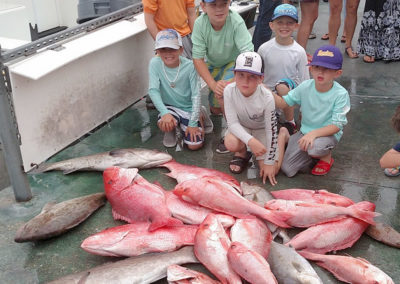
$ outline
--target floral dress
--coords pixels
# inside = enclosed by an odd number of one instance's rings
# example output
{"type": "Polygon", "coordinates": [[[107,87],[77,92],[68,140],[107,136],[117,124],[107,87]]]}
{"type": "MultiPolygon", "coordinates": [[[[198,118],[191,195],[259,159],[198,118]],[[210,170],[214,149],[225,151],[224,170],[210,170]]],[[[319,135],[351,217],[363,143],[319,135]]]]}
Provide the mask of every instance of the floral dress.
{"type": "Polygon", "coordinates": [[[363,17],[361,24],[361,28],[358,41],[358,52],[370,56],[387,61],[394,60],[400,60],[400,0],[366,0],[363,17]]]}

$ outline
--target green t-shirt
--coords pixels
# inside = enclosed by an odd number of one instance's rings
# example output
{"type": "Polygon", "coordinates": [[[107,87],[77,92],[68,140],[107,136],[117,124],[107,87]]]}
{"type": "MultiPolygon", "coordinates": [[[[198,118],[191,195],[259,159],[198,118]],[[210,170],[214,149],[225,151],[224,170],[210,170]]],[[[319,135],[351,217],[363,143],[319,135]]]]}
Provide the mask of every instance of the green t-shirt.
{"type": "Polygon", "coordinates": [[[246,51],[254,51],[254,47],[252,42],[252,38],[248,30],[242,17],[237,12],[229,10],[229,15],[227,16],[225,24],[221,30],[215,31],[210,22],[207,14],[204,13],[196,19],[192,33],[192,43],[193,41],[192,55],[194,59],[201,59],[206,58],[208,63],[212,66],[217,67],[222,67],[230,62],[234,62],[239,54],[246,51]]]}

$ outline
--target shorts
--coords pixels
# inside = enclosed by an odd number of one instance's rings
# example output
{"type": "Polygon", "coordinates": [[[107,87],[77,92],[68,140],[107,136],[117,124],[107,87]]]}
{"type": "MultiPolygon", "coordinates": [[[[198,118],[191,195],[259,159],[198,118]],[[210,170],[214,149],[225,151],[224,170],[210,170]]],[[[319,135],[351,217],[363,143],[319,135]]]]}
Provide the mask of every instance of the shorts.
{"type": "MultiPolygon", "coordinates": [[[[233,71],[235,63],[236,62],[231,62],[221,67],[215,67],[208,64],[208,69],[211,75],[214,79],[216,81],[223,80],[232,82],[234,78],[234,73],[233,71]]],[[[210,90],[208,98],[210,107],[220,108],[218,101],[215,97],[214,92],[210,90]]]]}
{"type": "MultiPolygon", "coordinates": [[[[175,107],[166,105],[168,106],[165,107],[169,110],[169,113],[176,119],[177,123],[177,127],[180,127],[181,130],[184,134],[188,126],[191,114],[190,112],[187,112],[175,107]]],[[[199,145],[203,143],[204,142],[204,138],[202,137],[196,136],[196,141],[192,142],[190,139],[190,135],[185,135],[184,139],[184,143],[188,145],[199,145]]],[[[202,128],[200,126],[200,122],[198,122],[198,126],[200,130],[202,132],[202,128]]],[[[160,121],[161,117],[160,113],[158,116],[158,122],[160,121]]]]}
{"type": "MultiPolygon", "coordinates": [[[[250,129],[243,126],[242,126],[246,131],[248,133],[261,142],[267,149],[268,151],[267,142],[267,134],[265,128],[259,129],[250,129]]],[[[279,148],[277,147],[275,154],[275,162],[278,162],[279,158],[279,148]]],[[[266,154],[264,154],[264,155],[256,157],[256,160],[265,160],[266,156],[266,154]]],[[[230,133],[229,130],[228,130],[226,134],[230,133]]]]}
{"type": "Polygon", "coordinates": [[[300,131],[290,136],[289,140],[283,160],[282,164],[281,169],[288,177],[292,177],[298,172],[308,167],[310,170],[315,163],[315,161],[312,156],[316,157],[320,157],[328,155],[338,142],[334,136],[319,137],[314,140],[313,146],[306,151],[302,151],[299,147],[298,142],[304,135],[300,131]]]}

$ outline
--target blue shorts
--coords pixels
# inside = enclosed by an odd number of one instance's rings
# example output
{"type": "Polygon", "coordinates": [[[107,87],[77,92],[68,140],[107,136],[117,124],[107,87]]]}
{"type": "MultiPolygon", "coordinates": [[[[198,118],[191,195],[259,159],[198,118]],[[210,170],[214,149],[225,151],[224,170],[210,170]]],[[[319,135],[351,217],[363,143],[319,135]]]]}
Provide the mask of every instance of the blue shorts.
{"type": "MultiPolygon", "coordinates": [[[[186,130],[188,126],[191,114],[190,112],[187,112],[175,107],[166,105],[166,107],[169,111],[170,114],[174,117],[177,122],[178,127],[185,133],[186,130]]],[[[184,143],[188,145],[198,145],[203,143],[204,142],[204,138],[200,136],[196,136],[196,141],[192,142],[190,138],[190,135],[185,135],[184,139],[184,143]]],[[[201,132],[202,130],[200,123],[200,122],[198,122],[198,126],[200,130],[201,132]]],[[[158,116],[158,122],[160,121],[161,117],[160,113],[158,116]]]]}

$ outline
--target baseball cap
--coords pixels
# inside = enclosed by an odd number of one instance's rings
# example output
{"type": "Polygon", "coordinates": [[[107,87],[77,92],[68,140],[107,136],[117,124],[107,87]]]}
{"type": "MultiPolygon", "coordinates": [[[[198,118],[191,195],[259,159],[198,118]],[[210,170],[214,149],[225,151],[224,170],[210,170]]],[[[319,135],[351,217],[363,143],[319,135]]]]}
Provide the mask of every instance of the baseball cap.
{"type": "Polygon", "coordinates": [[[155,50],[162,48],[167,48],[178,49],[183,46],[182,45],[182,40],[180,35],[176,30],[172,29],[166,29],[157,33],[155,43],[155,50]]]}
{"type": "Polygon", "coordinates": [[[324,45],[317,49],[314,53],[312,60],[308,65],[313,66],[320,66],[331,69],[337,70],[342,69],[342,65],[343,59],[342,54],[339,48],[335,46],[331,45],[324,45]]]}
{"type": "Polygon", "coordinates": [[[246,52],[239,54],[236,60],[234,71],[240,71],[247,72],[258,75],[263,75],[264,70],[263,65],[263,61],[261,57],[258,53],[254,52],[246,52]]]}
{"type": "Polygon", "coordinates": [[[274,10],[273,15],[271,21],[272,21],[279,17],[286,16],[290,17],[296,21],[297,23],[298,21],[298,15],[296,7],[292,6],[294,5],[286,4],[280,4],[282,5],[278,5],[274,10]]]}
{"type": "Polygon", "coordinates": [[[212,3],[216,1],[217,0],[201,0],[204,2],[208,3],[212,3]]]}

